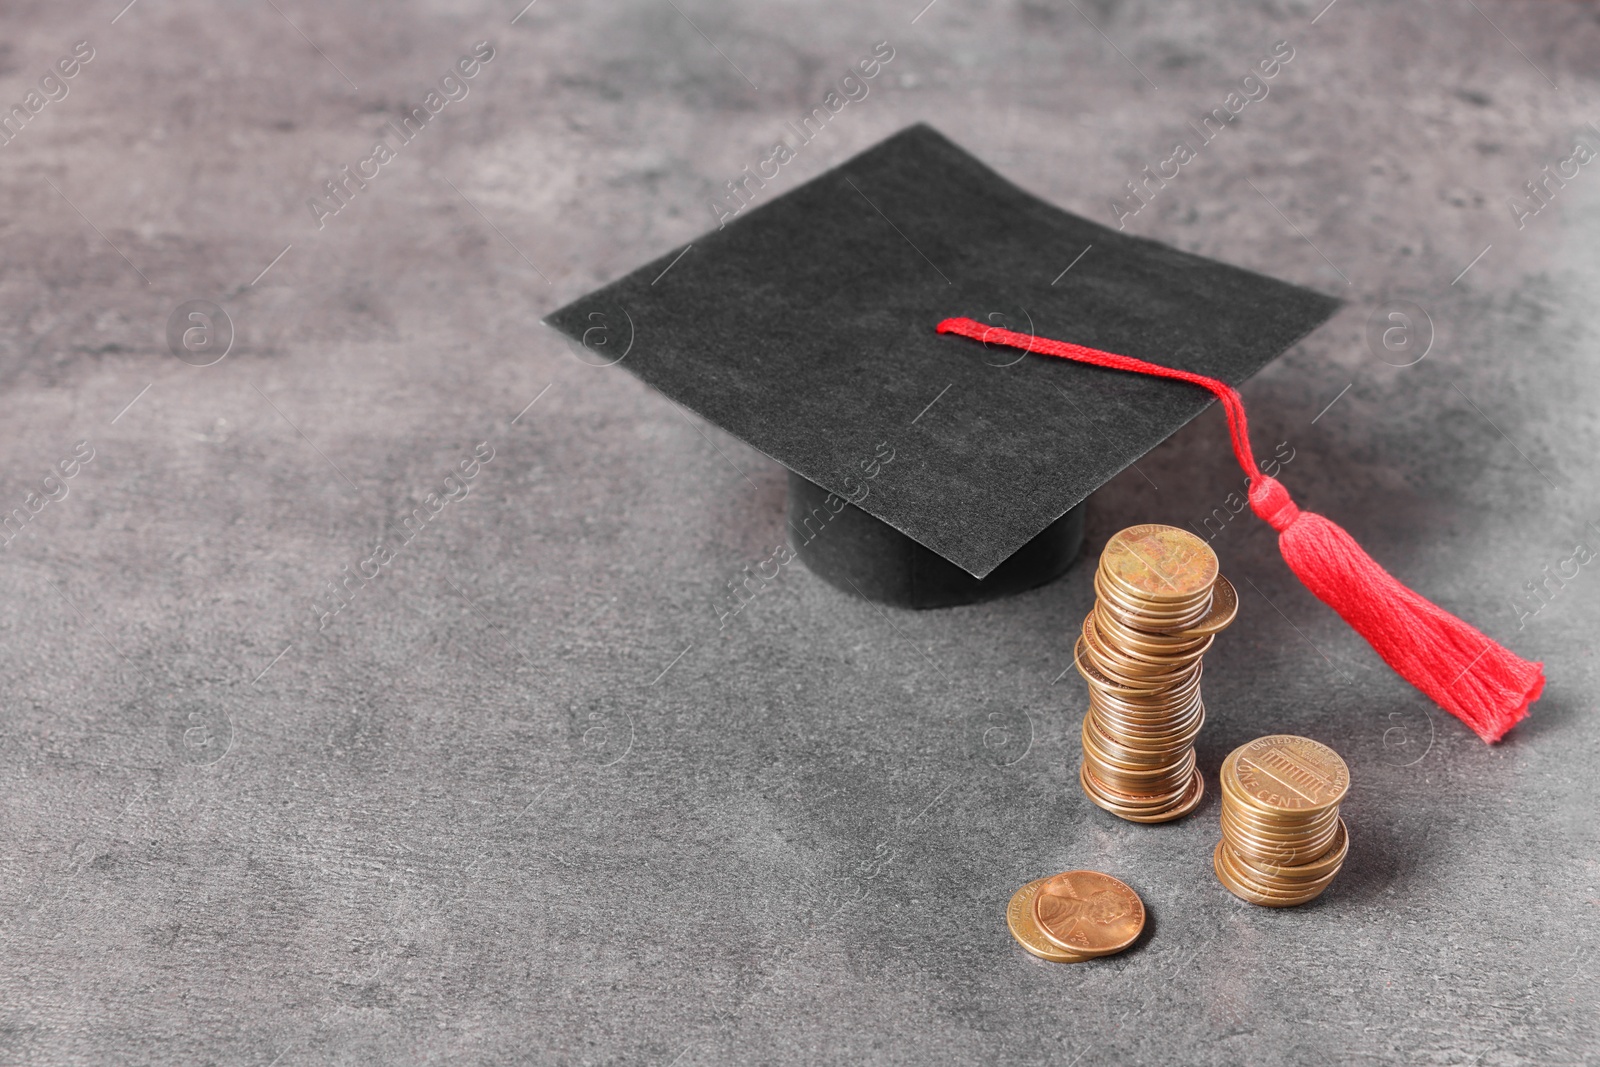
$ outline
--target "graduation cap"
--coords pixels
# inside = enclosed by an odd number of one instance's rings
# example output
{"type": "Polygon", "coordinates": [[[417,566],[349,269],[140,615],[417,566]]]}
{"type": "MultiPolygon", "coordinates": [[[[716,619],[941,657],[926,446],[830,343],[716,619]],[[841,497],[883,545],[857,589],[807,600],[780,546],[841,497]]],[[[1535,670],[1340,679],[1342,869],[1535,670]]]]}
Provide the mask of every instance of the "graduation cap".
{"type": "MultiPolygon", "coordinates": [[[[917,124],[764,205],[718,214],[719,228],[547,316],[587,363],[617,365],[789,468],[789,544],[816,574],[842,589],[898,606],[924,608],[975,602],[1036,586],[1063,573],[1081,549],[1085,498],[1209,406],[1208,389],[1223,400],[1239,443],[1231,389],[1328,318],[1339,302],[1312,291],[1126,234],[1062,211],[1016,187],[927,125],[917,124]],[[1155,373],[1205,387],[1176,386],[1155,373]]],[[[749,173],[729,188],[741,205],[756,198],[763,179],[749,173]]],[[[1248,437],[1239,459],[1252,479],[1252,504],[1269,481],[1248,457],[1248,437]]],[[[1455,641],[1489,642],[1472,628],[1455,641]]],[[[1406,675],[1443,703],[1431,683],[1406,675]]]]}

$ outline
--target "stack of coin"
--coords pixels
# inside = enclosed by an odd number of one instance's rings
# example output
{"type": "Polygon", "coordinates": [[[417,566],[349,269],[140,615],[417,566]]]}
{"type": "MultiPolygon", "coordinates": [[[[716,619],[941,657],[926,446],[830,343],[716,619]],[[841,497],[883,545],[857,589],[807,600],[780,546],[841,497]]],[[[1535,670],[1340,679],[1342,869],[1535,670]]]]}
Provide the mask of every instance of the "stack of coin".
{"type": "Polygon", "coordinates": [[[1094,871],[1071,871],[1027,883],[1012,896],[1007,913],[1008,926],[1017,942],[1032,955],[1054,962],[1074,963],[1117,953],[1134,944],[1143,928],[1145,913],[1142,901],[1128,885],[1113,877],[1094,871]]]}
{"type": "Polygon", "coordinates": [[[1264,906],[1287,907],[1305,903],[1320,894],[1337,874],[1348,850],[1348,836],[1338,808],[1348,789],[1350,772],[1338,753],[1315,741],[1291,735],[1271,735],[1254,740],[1231,753],[1222,764],[1221,838],[1214,852],[1214,868],[1221,883],[1239,898],[1264,906]]]}
{"type": "Polygon", "coordinates": [[[1219,573],[1216,555],[1202,539],[1176,527],[1152,524],[1130,527],[1112,536],[1101,556],[1095,578],[1096,605],[1084,622],[1074,659],[1088,684],[1090,700],[1082,728],[1081,785],[1091,802],[1127,820],[1149,823],[1169,821],[1194,811],[1203,796],[1203,779],[1196,766],[1193,743],[1206,717],[1200,693],[1201,660],[1217,633],[1231,623],[1239,607],[1235,590],[1219,573]]]}

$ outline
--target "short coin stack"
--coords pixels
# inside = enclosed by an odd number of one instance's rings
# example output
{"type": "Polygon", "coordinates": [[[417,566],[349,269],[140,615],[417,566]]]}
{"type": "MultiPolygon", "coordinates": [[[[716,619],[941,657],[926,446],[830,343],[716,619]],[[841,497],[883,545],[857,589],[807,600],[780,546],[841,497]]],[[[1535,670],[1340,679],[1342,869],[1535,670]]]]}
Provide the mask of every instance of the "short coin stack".
{"type": "Polygon", "coordinates": [[[1074,659],[1088,685],[1090,701],[1083,723],[1080,783],[1091,802],[1127,820],[1148,823],[1170,821],[1194,811],[1203,796],[1203,779],[1196,766],[1193,743],[1206,717],[1200,693],[1201,660],[1217,633],[1234,620],[1238,605],[1236,591],[1220,574],[1216,555],[1200,537],[1170,526],[1150,524],[1126,528],[1111,538],[1101,556],[1095,579],[1096,605],[1084,622],[1074,659]]]}
{"type": "Polygon", "coordinates": [[[1116,878],[1095,871],[1070,871],[1027,883],[1012,896],[1007,913],[1008,926],[1017,942],[1032,955],[1054,962],[1074,963],[1119,953],[1134,943],[1144,927],[1145,913],[1142,901],[1130,887],[1116,878]]]}
{"type": "Polygon", "coordinates": [[[1348,850],[1348,836],[1338,808],[1349,787],[1349,771],[1341,757],[1330,748],[1310,739],[1289,735],[1271,735],[1254,740],[1231,753],[1222,764],[1221,838],[1214,853],[1214,868],[1221,883],[1239,898],[1263,906],[1286,907],[1305,903],[1320,894],[1337,874],[1348,850]]]}

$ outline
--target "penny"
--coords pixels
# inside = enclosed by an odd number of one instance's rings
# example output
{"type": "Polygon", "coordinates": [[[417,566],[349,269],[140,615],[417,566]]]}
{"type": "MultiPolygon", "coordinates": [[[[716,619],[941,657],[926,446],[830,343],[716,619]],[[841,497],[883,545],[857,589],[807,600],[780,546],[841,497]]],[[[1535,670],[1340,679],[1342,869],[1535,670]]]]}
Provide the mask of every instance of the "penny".
{"type": "Polygon", "coordinates": [[[1064,949],[1047,939],[1040,929],[1034,914],[1034,901],[1040,889],[1049,880],[1042,878],[1030,882],[1018,889],[1009,900],[1006,916],[1008,927],[1014,938],[1025,950],[1035,956],[1049,961],[1066,963],[1081,962],[1092,957],[1064,949]]]}
{"type": "Polygon", "coordinates": [[[1107,578],[1115,582],[1120,590],[1141,598],[1165,602],[1193,600],[1208,594],[1218,574],[1217,557],[1207,543],[1192,533],[1166,525],[1149,524],[1125,528],[1110,539],[1101,556],[1101,567],[1107,578]]]}
{"type": "Polygon", "coordinates": [[[1246,861],[1249,868],[1263,879],[1276,883],[1301,883],[1313,881],[1337,872],[1348,854],[1348,836],[1342,820],[1338,826],[1333,842],[1321,855],[1302,862],[1274,863],[1251,858],[1246,861]]]}
{"type": "Polygon", "coordinates": [[[1198,623],[1182,631],[1178,636],[1192,636],[1211,635],[1219,632],[1229,626],[1236,618],[1239,606],[1237,591],[1226,578],[1219,575],[1212,591],[1212,603],[1206,616],[1198,623]]]}
{"type": "MultiPolygon", "coordinates": [[[[1124,687],[1104,674],[1089,656],[1084,639],[1080,634],[1074,649],[1074,661],[1079,673],[1092,688],[1111,693],[1123,698],[1148,697],[1153,691],[1149,689],[1124,687]]],[[[1160,692],[1158,687],[1154,692],[1160,692]]]]}
{"type": "Polygon", "coordinates": [[[1239,808],[1230,798],[1222,814],[1225,830],[1231,830],[1268,846],[1297,846],[1309,849],[1315,846],[1326,848],[1332,841],[1337,832],[1338,818],[1302,830],[1292,826],[1269,827],[1254,823],[1240,816],[1239,808]]]}
{"type": "Polygon", "coordinates": [[[1104,791],[1092,788],[1093,776],[1086,763],[1080,770],[1080,783],[1089,799],[1098,806],[1126,820],[1140,823],[1153,824],[1176,820],[1193,812],[1200,804],[1204,795],[1204,779],[1197,769],[1193,774],[1190,784],[1174,803],[1173,807],[1161,807],[1152,812],[1126,805],[1104,795],[1104,791]]]}
{"type": "Polygon", "coordinates": [[[1149,603],[1135,604],[1121,598],[1098,577],[1095,584],[1098,611],[1105,617],[1159,636],[1177,636],[1183,631],[1199,624],[1207,617],[1210,611],[1210,595],[1177,612],[1157,611],[1149,603]]]}
{"type": "Polygon", "coordinates": [[[1305,821],[1296,822],[1262,816],[1238,802],[1237,795],[1224,789],[1229,804],[1224,814],[1229,822],[1245,832],[1268,841],[1309,841],[1319,837],[1332,837],[1339,821],[1339,808],[1316,814],[1305,821]]]}
{"type": "Polygon", "coordinates": [[[1184,677],[1141,676],[1138,672],[1138,667],[1129,668],[1127,664],[1113,660],[1101,644],[1092,627],[1092,616],[1086,619],[1084,632],[1081,639],[1084,651],[1082,662],[1087,662],[1101,675],[1120,688],[1142,691],[1148,694],[1158,693],[1186,680],[1184,677]]]}
{"type": "Polygon", "coordinates": [[[1313,899],[1331,884],[1337,869],[1313,880],[1302,882],[1289,882],[1261,876],[1257,870],[1226,847],[1226,843],[1220,843],[1214,854],[1214,865],[1224,868],[1233,882],[1269,902],[1271,906],[1295,906],[1313,899]]]}
{"type": "Polygon", "coordinates": [[[1188,786],[1157,798],[1127,797],[1123,794],[1109,790],[1089,772],[1079,772],[1088,777],[1084,787],[1086,796],[1097,806],[1119,817],[1133,822],[1150,823],[1169,821],[1179,816],[1172,814],[1190,795],[1188,786]]]}
{"type": "Polygon", "coordinates": [[[1132,747],[1143,747],[1153,744],[1164,744],[1187,733],[1191,736],[1204,723],[1205,705],[1197,691],[1180,701],[1174,701],[1167,706],[1143,708],[1119,704],[1096,697],[1090,700],[1090,713],[1112,740],[1120,740],[1132,747]]]}
{"type": "Polygon", "coordinates": [[[1047,879],[1038,891],[1033,903],[1034,918],[1045,937],[1060,948],[1086,956],[1104,956],[1123,951],[1134,943],[1145,925],[1145,910],[1141,899],[1130,887],[1116,878],[1097,872],[1080,870],[1061,873],[1047,879]]]}
{"type": "Polygon", "coordinates": [[[1169,772],[1176,773],[1176,767],[1191,759],[1193,737],[1198,728],[1176,742],[1153,743],[1147,746],[1135,747],[1124,734],[1120,743],[1109,739],[1102,728],[1097,725],[1092,711],[1085,719],[1080,734],[1081,743],[1088,747],[1087,755],[1092,755],[1095,760],[1127,775],[1155,779],[1169,772]],[[1174,764],[1174,752],[1178,753],[1178,764],[1174,764]]]}
{"type": "Polygon", "coordinates": [[[1087,618],[1093,621],[1093,627],[1101,636],[1100,647],[1122,656],[1131,658],[1137,652],[1144,662],[1177,666],[1203,652],[1210,643],[1209,637],[1193,638],[1178,638],[1160,634],[1120,622],[1102,611],[1098,603],[1087,618]]]}
{"type": "Polygon", "coordinates": [[[1172,806],[1185,796],[1194,767],[1180,767],[1177,774],[1164,773],[1160,779],[1142,779],[1100,766],[1093,766],[1089,773],[1093,789],[1118,808],[1139,809],[1151,815],[1172,806]]]}
{"type": "Polygon", "coordinates": [[[1119,646],[1112,645],[1100,635],[1093,611],[1085,618],[1082,628],[1082,635],[1090,659],[1100,671],[1121,684],[1159,688],[1184,680],[1184,673],[1194,666],[1190,663],[1169,663],[1158,660],[1154,662],[1136,659],[1119,646]]]}
{"type": "Polygon", "coordinates": [[[1151,751],[1154,746],[1161,746],[1162,753],[1169,756],[1173,739],[1182,739],[1184,743],[1190,743],[1203,726],[1205,719],[1204,704],[1196,701],[1192,712],[1184,714],[1183,720],[1176,724],[1141,715],[1136,717],[1108,708],[1097,702],[1092,703],[1086,719],[1091,719],[1099,734],[1133,751],[1151,751]]]}
{"type": "Polygon", "coordinates": [[[1249,861],[1253,867],[1292,866],[1315,862],[1327,855],[1335,845],[1338,834],[1338,826],[1316,840],[1303,842],[1259,838],[1241,830],[1227,821],[1225,812],[1221,835],[1236,855],[1249,861]]]}
{"type": "Polygon", "coordinates": [[[1251,903],[1269,907],[1290,907],[1305,903],[1319,895],[1324,886],[1308,893],[1294,894],[1282,894],[1262,891],[1250,884],[1237,878],[1230,863],[1227,849],[1219,842],[1214,852],[1213,865],[1219,880],[1233,894],[1251,903]]]}
{"type": "Polygon", "coordinates": [[[1338,804],[1349,789],[1348,765],[1333,750],[1313,740],[1291,735],[1270,735],[1251,742],[1229,755],[1224,765],[1229,781],[1252,805],[1271,812],[1313,812],[1325,810],[1338,804]]]}
{"type": "Polygon", "coordinates": [[[1145,615],[1119,617],[1117,612],[1109,610],[1104,600],[1097,600],[1094,611],[1098,629],[1120,647],[1125,644],[1154,655],[1177,657],[1190,655],[1208,645],[1208,635],[1190,636],[1185,633],[1169,633],[1155,628],[1155,620],[1145,615]]]}

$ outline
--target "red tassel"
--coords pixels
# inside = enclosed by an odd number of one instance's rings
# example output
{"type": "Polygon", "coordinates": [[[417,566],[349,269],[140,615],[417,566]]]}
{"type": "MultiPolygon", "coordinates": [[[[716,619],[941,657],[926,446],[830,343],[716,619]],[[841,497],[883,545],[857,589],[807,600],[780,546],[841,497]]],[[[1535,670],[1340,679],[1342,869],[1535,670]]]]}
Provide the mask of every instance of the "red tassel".
{"type": "Polygon", "coordinates": [[[1242,400],[1235,389],[1220,380],[1086,347],[990,327],[965,317],[941,321],[937,331],[1094,365],[1184,381],[1204,387],[1220,398],[1226,412],[1236,458],[1251,480],[1249,498],[1253,511],[1278,531],[1280,550],[1291,570],[1321,600],[1344,618],[1395,671],[1461,720],[1488,743],[1496,742],[1528,713],[1529,705],[1541,695],[1545,682],[1542,664],[1526,661],[1400,583],[1367,555],[1345,530],[1324,517],[1298,509],[1282,484],[1260,472],[1253,458],[1242,400]]]}

